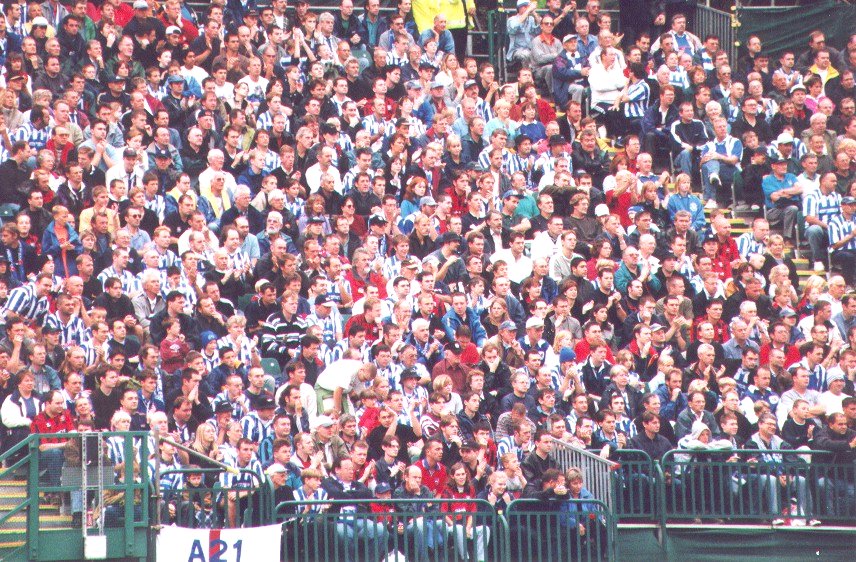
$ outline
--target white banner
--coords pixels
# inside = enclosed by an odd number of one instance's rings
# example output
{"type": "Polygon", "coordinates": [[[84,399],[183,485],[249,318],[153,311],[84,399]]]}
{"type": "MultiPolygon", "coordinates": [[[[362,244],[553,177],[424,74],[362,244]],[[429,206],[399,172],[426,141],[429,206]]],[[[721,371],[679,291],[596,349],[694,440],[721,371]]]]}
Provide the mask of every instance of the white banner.
{"type": "Polygon", "coordinates": [[[157,560],[167,562],[279,562],[280,558],[281,532],[280,524],[261,527],[229,529],[195,529],[170,526],[163,527],[158,534],[156,546],[157,560]]]}

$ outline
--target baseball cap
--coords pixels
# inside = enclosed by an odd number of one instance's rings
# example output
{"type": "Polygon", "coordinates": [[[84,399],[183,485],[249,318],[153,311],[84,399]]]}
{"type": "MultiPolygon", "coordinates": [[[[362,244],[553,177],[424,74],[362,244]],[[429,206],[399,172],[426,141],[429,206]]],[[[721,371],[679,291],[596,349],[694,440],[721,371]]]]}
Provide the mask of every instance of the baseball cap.
{"type": "Polygon", "coordinates": [[[434,66],[427,62],[421,62],[419,65],[419,70],[433,70],[434,66]]]}
{"type": "Polygon", "coordinates": [[[471,87],[476,86],[478,85],[476,81],[472,79],[468,79],[464,84],[464,88],[467,89],[471,87]]]}
{"type": "Polygon", "coordinates": [[[409,367],[411,368],[404,369],[399,376],[400,380],[407,378],[415,378],[419,379],[420,377],[419,373],[417,372],[415,368],[409,367]]]}
{"type": "Polygon", "coordinates": [[[159,148],[154,151],[153,157],[156,158],[171,159],[171,156],[168,150],[160,148],[159,148]]]}
{"type": "Polygon", "coordinates": [[[125,82],[126,78],[118,75],[113,75],[109,77],[108,82],[112,83],[119,82],[125,82]]]}
{"type": "Polygon", "coordinates": [[[324,122],[320,124],[319,130],[321,134],[338,134],[338,129],[331,123],[324,122]]]}
{"type": "Polygon", "coordinates": [[[544,327],[544,323],[542,319],[538,317],[532,317],[527,320],[525,325],[526,329],[540,327],[544,327]]]}
{"type": "Polygon", "coordinates": [[[475,451],[481,449],[481,445],[476,441],[472,439],[470,439],[463,442],[460,448],[462,450],[470,450],[475,451]]]}
{"type": "Polygon", "coordinates": [[[451,231],[447,231],[439,236],[437,242],[441,245],[449,243],[461,243],[462,241],[461,237],[457,234],[451,231]]]}
{"type": "Polygon", "coordinates": [[[409,89],[419,90],[423,89],[423,87],[420,81],[416,80],[411,80],[407,82],[406,82],[405,86],[409,89]]]}
{"type": "Polygon", "coordinates": [[[263,292],[266,288],[274,286],[269,280],[265,279],[261,279],[255,283],[254,287],[256,292],[259,293],[263,292]]]}
{"type": "Polygon", "coordinates": [[[173,290],[168,293],[166,297],[166,302],[170,302],[177,298],[182,297],[184,297],[184,294],[176,290],[173,290]]]}
{"type": "Polygon", "coordinates": [[[375,214],[370,216],[368,220],[369,226],[376,224],[380,225],[389,223],[384,216],[375,214]]]}
{"type": "Polygon", "coordinates": [[[320,216],[312,216],[307,219],[307,223],[310,224],[322,224],[324,223],[324,219],[320,216]]]}
{"type": "Polygon", "coordinates": [[[532,142],[532,138],[529,136],[525,134],[519,134],[515,139],[515,145],[516,147],[520,147],[520,146],[523,142],[528,141],[532,142]]]}
{"type": "Polygon", "coordinates": [[[133,9],[148,9],[148,3],[144,0],[135,0],[133,3],[133,9]]]}
{"type": "Polygon", "coordinates": [[[529,0],[518,0],[516,3],[516,7],[519,8],[526,6],[527,6],[530,4],[529,0]]]}
{"type": "Polygon", "coordinates": [[[714,242],[719,243],[719,240],[715,233],[710,233],[704,238],[703,243],[714,242]]]}
{"type": "Polygon", "coordinates": [[[181,34],[181,29],[176,26],[168,26],[165,32],[167,35],[174,34],[181,34]]]}
{"type": "Polygon", "coordinates": [[[462,346],[456,341],[449,343],[445,346],[445,350],[451,351],[453,353],[457,355],[462,354],[463,350],[462,346]]]}
{"type": "Polygon", "coordinates": [[[431,82],[430,87],[431,89],[438,88],[443,88],[444,86],[443,84],[435,80],[431,82]]]}
{"type": "Polygon", "coordinates": [[[277,462],[270,465],[266,470],[266,474],[270,475],[283,473],[287,473],[286,467],[282,464],[277,462]]]}
{"type": "Polygon", "coordinates": [[[661,325],[657,323],[653,323],[650,325],[650,329],[652,333],[666,329],[661,325]]]}
{"type": "Polygon", "coordinates": [[[43,16],[39,16],[32,19],[32,27],[49,27],[49,23],[47,19],[43,16]]]}
{"type": "Polygon", "coordinates": [[[793,317],[797,316],[796,312],[792,309],[788,307],[785,307],[780,311],[779,316],[782,318],[793,317]]]}
{"type": "Polygon", "coordinates": [[[789,144],[794,142],[794,138],[791,134],[786,132],[781,132],[783,133],[779,134],[776,140],[777,144],[781,145],[782,144],[789,144]]]}
{"type": "Polygon", "coordinates": [[[126,158],[137,158],[137,153],[135,149],[131,148],[125,148],[123,152],[123,157],[126,158]]]}
{"type": "Polygon", "coordinates": [[[167,83],[170,84],[180,83],[184,85],[185,81],[183,77],[179,75],[172,75],[167,78],[167,83]]]}
{"type": "Polygon", "coordinates": [[[845,381],[846,379],[842,371],[831,371],[827,376],[827,386],[833,382],[838,381],[845,381]]]}
{"type": "Polygon", "coordinates": [[[518,199],[521,197],[519,193],[517,191],[509,189],[503,193],[502,199],[506,199],[510,197],[517,197],[518,199]]]}
{"type": "Polygon", "coordinates": [[[856,204],[856,197],[850,196],[846,196],[841,199],[841,204],[849,205],[853,205],[856,204]]]}
{"type": "Polygon", "coordinates": [[[419,200],[419,205],[420,207],[425,206],[437,206],[436,202],[432,196],[424,196],[419,200]]]}
{"type": "Polygon", "coordinates": [[[208,330],[203,332],[200,336],[201,343],[203,348],[207,346],[211,341],[215,341],[218,339],[216,335],[213,331],[208,330]]]}
{"type": "Polygon", "coordinates": [[[272,409],[276,407],[276,403],[275,403],[274,399],[269,396],[262,396],[258,401],[256,407],[257,410],[272,409]]]}
{"type": "Polygon", "coordinates": [[[568,34],[563,37],[562,42],[563,44],[569,41],[571,41],[578,40],[578,36],[574,34],[568,34]]]}
{"type": "Polygon", "coordinates": [[[375,488],[375,493],[378,494],[387,493],[391,492],[391,488],[388,482],[380,482],[375,488]]]}
{"type": "Polygon", "coordinates": [[[549,137],[549,146],[558,146],[567,144],[567,142],[563,135],[553,135],[549,137]]]}
{"type": "Polygon", "coordinates": [[[790,93],[794,93],[795,91],[800,90],[807,91],[807,89],[804,85],[800,83],[795,85],[791,87],[789,91],[790,93]]]}
{"type": "Polygon", "coordinates": [[[331,307],[336,304],[326,295],[320,295],[315,298],[314,302],[315,306],[326,306],[331,307]]]}
{"type": "Polygon", "coordinates": [[[787,162],[781,155],[777,154],[772,154],[774,155],[770,156],[769,161],[771,165],[782,164],[786,164],[787,162]]]}
{"type": "Polygon", "coordinates": [[[226,402],[220,402],[214,407],[215,414],[230,412],[231,414],[232,409],[231,405],[226,402]]]}
{"type": "Polygon", "coordinates": [[[594,211],[595,217],[599,217],[608,216],[610,213],[608,206],[604,203],[600,203],[595,207],[594,211]]]}
{"type": "Polygon", "coordinates": [[[325,427],[332,427],[335,423],[331,417],[326,415],[319,415],[315,420],[313,426],[314,428],[325,427]]]}
{"type": "Polygon", "coordinates": [[[511,330],[516,331],[517,328],[515,323],[512,321],[509,320],[502,322],[499,327],[499,330],[511,330]]]}
{"type": "Polygon", "coordinates": [[[560,363],[571,362],[576,361],[576,354],[574,350],[570,347],[566,347],[561,349],[560,354],[560,363]]]}

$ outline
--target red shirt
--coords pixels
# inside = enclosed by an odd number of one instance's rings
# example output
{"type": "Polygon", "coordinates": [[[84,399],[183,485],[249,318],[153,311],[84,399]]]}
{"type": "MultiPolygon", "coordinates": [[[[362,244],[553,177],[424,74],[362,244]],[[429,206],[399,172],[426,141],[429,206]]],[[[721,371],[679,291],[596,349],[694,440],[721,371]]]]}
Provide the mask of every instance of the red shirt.
{"type": "MultiPolygon", "coordinates": [[[[574,349],[578,362],[582,362],[586,360],[591,352],[591,346],[584,338],[576,344],[574,349]]],[[[615,364],[614,357],[610,348],[607,345],[606,352],[606,360],[611,364],[615,364]]]]}
{"type": "MultiPolygon", "coordinates": [[[[62,434],[69,433],[74,431],[74,423],[68,410],[66,408],[60,415],[53,418],[48,417],[45,411],[38,414],[31,423],[30,429],[31,433],[53,434],[62,434]]],[[[67,441],[66,437],[46,438],[42,439],[42,443],[63,443],[67,441]]]]}
{"type": "Polygon", "coordinates": [[[380,325],[376,322],[370,323],[366,321],[364,313],[359,315],[353,316],[348,320],[344,328],[344,332],[345,334],[349,333],[350,327],[355,324],[365,329],[366,331],[366,341],[371,345],[380,338],[380,325]]]}
{"type": "Polygon", "coordinates": [[[417,464],[422,474],[422,484],[434,493],[436,497],[441,497],[445,488],[448,479],[446,469],[443,464],[438,462],[436,466],[433,470],[428,468],[426,460],[422,459],[417,464]]]}
{"type": "MultiPolygon", "coordinates": [[[[785,355],[785,360],[784,367],[787,369],[792,365],[801,361],[802,357],[797,346],[785,344],[783,348],[785,355]]],[[[771,342],[760,347],[759,358],[760,365],[765,365],[769,364],[769,356],[773,348],[771,342]]]]}

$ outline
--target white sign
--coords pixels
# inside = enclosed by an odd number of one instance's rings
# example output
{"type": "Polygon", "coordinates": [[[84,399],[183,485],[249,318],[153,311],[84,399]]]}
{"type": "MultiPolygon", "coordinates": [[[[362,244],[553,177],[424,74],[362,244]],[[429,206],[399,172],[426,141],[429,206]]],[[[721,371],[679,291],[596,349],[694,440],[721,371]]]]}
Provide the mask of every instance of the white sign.
{"type": "Polygon", "coordinates": [[[280,524],[261,527],[229,529],[194,529],[171,526],[163,527],[158,534],[156,546],[158,560],[174,562],[280,562],[281,530],[280,524]]]}

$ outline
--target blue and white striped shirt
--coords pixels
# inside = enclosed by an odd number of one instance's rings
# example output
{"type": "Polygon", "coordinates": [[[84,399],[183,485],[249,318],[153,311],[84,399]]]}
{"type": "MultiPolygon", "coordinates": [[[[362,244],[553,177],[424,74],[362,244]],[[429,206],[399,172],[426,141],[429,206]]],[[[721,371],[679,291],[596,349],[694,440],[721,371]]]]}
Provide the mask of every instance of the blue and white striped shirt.
{"type": "Polygon", "coordinates": [[[501,459],[504,454],[511,452],[515,453],[515,454],[521,464],[531,449],[528,445],[532,443],[525,444],[522,448],[515,443],[513,435],[510,435],[499,440],[497,444],[497,467],[502,468],[503,467],[501,459]]]}
{"type": "Polygon", "coordinates": [[[633,119],[642,118],[648,106],[650,95],[650,88],[644,79],[628,87],[627,95],[629,99],[625,105],[624,109],[625,117],[633,119]]]}
{"type": "Polygon", "coordinates": [[[67,324],[63,324],[57,313],[46,315],[44,326],[60,330],[60,344],[63,348],[72,345],[80,345],[84,343],[88,340],[88,331],[82,319],[76,315],[72,315],[67,324]]]}
{"type": "Polygon", "coordinates": [[[221,487],[228,490],[258,488],[265,480],[263,469],[259,460],[254,456],[245,467],[238,466],[236,458],[226,463],[242,471],[237,474],[225,471],[220,474],[220,481],[221,487]]]}
{"type": "Polygon", "coordinates": [[[47,142],[51,138],[52,127],[46,127],[42,129],[37,129],[30,123],[25,123],[18,128],[11,136],[12,142],[26,141],[30,147],[39,150],[44,149],[47,142]]]}
{"type": "Polygon", "coordinates": [[[105,284],[108,279],[113,278],[117,278],[121,281],[123,293],[131,298],[142,292],[142,287],[139,281],[131,272],[126,269],[120,273],[112,265],[102,271],[97,277],[98,281],[102,284],[102,287],[106,290],[105,284]]]}
{"type": "Polygon", "coordinates": [[[256,443],[259,443],[273,433],[272,420],[265,421],[260,418],[257,412],[253,411],[242,418],[240,422],[242,428],[243,436],[248,439],[256,443]]]}
{"type": "MultiPolygon", "coordinates": [[[[837,244],[856,229],[856,222],[852,219],[845,219],[843,215],[837,215],[830,221],[828,233],[830,246],[837,244]]],[[[852,238],[842,247],[838,250],[856,250],[856,238],[852,238]]]]}
{"type": "Polygon", "coordinates": [[[814,216],[828,225],[831,223],[832,219],[840,214],[840,209],[841,195],[835,191],[826,196],[819,188],[806,194],[803,200],[803,216],[814,216]]]}
{"type": "Polygon", "coordinates": [[[217,340],[216,345],[218,349],[226,347],[231,348],[236,354],[241,362],[246,366],[251,366],[252,362],[252,352],[253,348],[251,340],[244,335],[239,343],[237,344],[227,335],[217,340]]]}
{"type": "Polygon", "coordinates": [[[755,239],[754,235],[751,231],[745,233],[738,237],[736,243],[739,255],[745,260],[748,260],[750,255],[755,254],[763,255],[766,251],[766,247],[763,241],[758,241],[755,239]]]}
{"type": "Polygon", "coordinates": [[[6,312],[13,312],[25,320],[31,322],[42,323],[48,312],[49,308],[49,303],[47,297],[38,297],[36,294],[35,284],[31,282],[11,290],[4,308],[6,312]]]}
{"type": "MultiPolygon", "coordinates": [[[[344,176],[342,181],[343,189],[343,195],[347,195],[353,188],[355,179],[357,175],[362,172],[358,168],[354,167],[347,172],[344,176]]],[[[370,167],[366,172],[372,181],[376,173],[370,167]]]]}
{"type": "MultiPolygon", "coordinates": [[[[318,501],[324,501],[328,499],[327,493],[323,488],[319,488],[311,495],[306,495],[303,487],[294,490],[294,499],[299,502],[318,501]]],[[[310,506],[309,505],[311,513],[319,514],[323,512],[326,507],[322,504],[314,504],[310,506]]]]}
{"type": "MultiPolygon", "coordinates": [[[[513,154],[510,150],[503,148],[502,151],[502,163],[500,169],[504,175],[510,175],[510,164],[513,154]]],[[[485,170],[490,169],[490,161],[489,154],[493,151],[493,147],[489,145],[481,152],[478,158],[479,163],[485,170]]]]}
{"type": "Polygon", "coordinates": [[[743,146],[740,140],[730,135],[726,135],[726,137],[721,141],[715,139],[708,142],[702,147],[701,152],[702,156],[709,153],[716,153],[721,155],[731,157],[737,157],[738,161],[735,167],[740,168],[740,163],[743,153],[743,146]]]}

